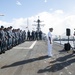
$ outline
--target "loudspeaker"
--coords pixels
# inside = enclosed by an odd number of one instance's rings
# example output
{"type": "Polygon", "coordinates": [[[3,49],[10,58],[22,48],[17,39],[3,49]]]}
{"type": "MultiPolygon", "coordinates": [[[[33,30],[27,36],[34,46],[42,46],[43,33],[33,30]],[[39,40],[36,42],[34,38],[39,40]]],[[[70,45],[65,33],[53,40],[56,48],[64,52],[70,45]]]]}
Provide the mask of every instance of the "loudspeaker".
{"type": "Polygon", "coordinates": [[[70,36],[70,29],[68,27],[66,30],[66,35],[69,36],[70,36]]]}
{"type": "Polygon", "coordinates": [[[64,45],[64,49],[65,51],[69,51],[71,48],[71,47],[70,43],[65,43],[64,45]]]}

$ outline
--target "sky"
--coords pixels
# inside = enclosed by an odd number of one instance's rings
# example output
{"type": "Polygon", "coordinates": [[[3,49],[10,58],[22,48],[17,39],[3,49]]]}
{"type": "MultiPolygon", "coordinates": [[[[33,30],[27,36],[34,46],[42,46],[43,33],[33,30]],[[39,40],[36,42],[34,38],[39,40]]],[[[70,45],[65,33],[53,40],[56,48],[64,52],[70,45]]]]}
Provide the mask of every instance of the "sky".
{"type": "Polygon", "coordinates": [[[39,19],[44,22],[40,23],[45,25],[43,26],[41,26],[41,30],[45,33],[47,34],[49,30],[50,27],[53,27],[54,31],[53,32],[54,35],[62,35],[62,36],[66,34],[66,28],[70,28],[71,30],[71,35],[73,35],[75,26],[75,0],[0,0],[0,20],[0,26],[3,25],[4,27],[13,26],[13,28],[20,28],[24,30],[28,30],[29,29],[30,31],[35,30],[36,30],[36,26],[34,26],[34,24],[37,25],[34,21],[34,20],[37,21],[39,15],[39,19]],[[3,15],[5,16],[1,16],[1,15],[3,15]],[[27,28],[28,25],[28,29],[27,28]]]}

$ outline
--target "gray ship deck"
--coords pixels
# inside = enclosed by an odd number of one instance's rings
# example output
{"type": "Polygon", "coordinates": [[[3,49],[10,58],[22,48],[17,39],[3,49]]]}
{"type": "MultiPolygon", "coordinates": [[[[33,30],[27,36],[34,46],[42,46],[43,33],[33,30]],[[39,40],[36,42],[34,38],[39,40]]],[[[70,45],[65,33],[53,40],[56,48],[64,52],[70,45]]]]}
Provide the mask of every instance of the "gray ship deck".
{"type": "Polygon", "coordinates": [[[63,46],[56,43],[53,44],[53,57],[49,58],[47,56],[47,43],[44,41],[35,41],[37,42],[32,41],[28,41],[24,43],[15,47],[10,50],[6,51],[6,53],[1,55],[0,56],[0,75],[75,75],[75,54],[72,53],[72,51],[69,51],[68,53],[63,50],[63,46]]]}

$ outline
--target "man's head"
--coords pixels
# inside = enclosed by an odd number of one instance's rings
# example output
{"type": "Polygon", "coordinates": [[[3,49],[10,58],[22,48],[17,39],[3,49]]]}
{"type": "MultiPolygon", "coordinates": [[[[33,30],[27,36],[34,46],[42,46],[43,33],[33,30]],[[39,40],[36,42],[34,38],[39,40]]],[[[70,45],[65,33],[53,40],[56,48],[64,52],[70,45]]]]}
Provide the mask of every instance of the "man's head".
{"type": "Polygon", "coordinates": [[[49,28],[49,31],[52,32],[53,30],[53,28],[49,28]]]}
{"type": "Polygon", "coordinates": [[[1,29],[4,29],[4,26],[1,26],[1,29]]]}

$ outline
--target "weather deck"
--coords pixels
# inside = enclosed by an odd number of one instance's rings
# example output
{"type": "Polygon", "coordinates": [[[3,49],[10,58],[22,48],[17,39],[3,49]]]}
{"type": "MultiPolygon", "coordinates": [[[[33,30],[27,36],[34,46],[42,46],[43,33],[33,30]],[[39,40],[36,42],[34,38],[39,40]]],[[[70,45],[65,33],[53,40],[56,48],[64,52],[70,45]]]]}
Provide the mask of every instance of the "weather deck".
{"type": "Polygon", "coordinates": [[[0,56],[0,75],[75,75],[75,54],[72,53],[72,51],[69,51],[68,53],[63,50],[63,46],[56,43],[53,44],[53,57],[49,58],[47,56],[47,42],[43,41],[26,41],[26,42],[13,48],[10,50],[6,51],[6,53],[1,55],[0,56]]]}

